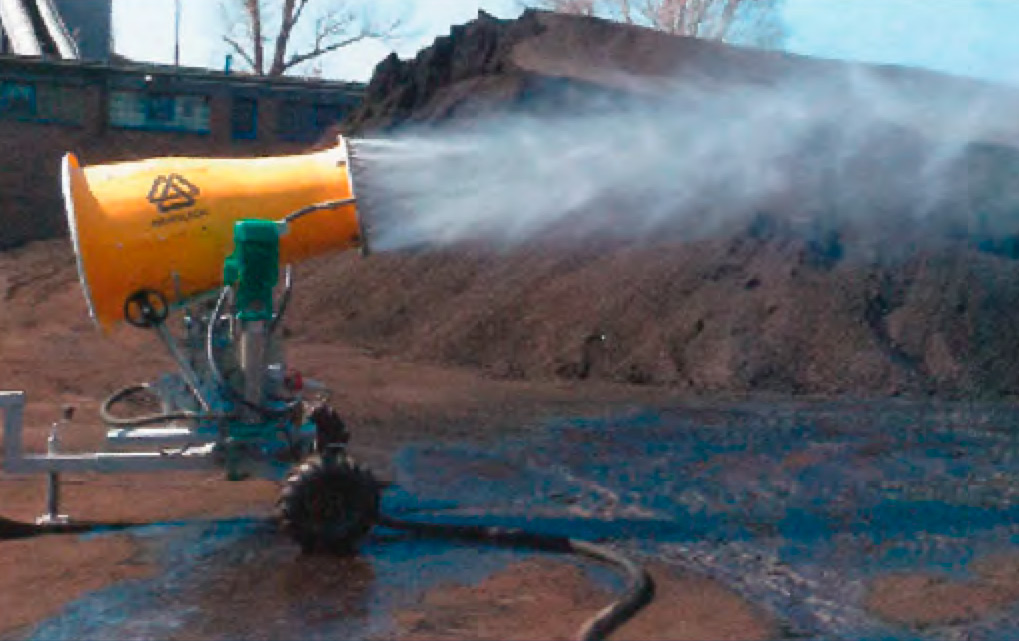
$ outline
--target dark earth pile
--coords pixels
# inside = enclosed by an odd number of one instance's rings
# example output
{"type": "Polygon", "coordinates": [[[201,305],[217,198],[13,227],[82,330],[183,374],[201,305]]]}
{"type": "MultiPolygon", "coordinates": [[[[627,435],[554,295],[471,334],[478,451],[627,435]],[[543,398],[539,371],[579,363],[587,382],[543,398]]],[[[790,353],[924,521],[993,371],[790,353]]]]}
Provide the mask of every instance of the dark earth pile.
{"type": "Polygon", "coordinates": [[[314,299],[306,299],[296,331],[311,336],[350,339],[384,353],[484,368],[497,376],[599,378],[677,386],[694,391],[772,391],[785,393],[1007,395],[1019,387],[1019,370],[1013,357],[1019,347],[1019,277],[1015,240],[1019,227],[1019,152],[1009,144],[1017,138],[1000,109],[1017,104],[1015,92],[971,81],[901,68],[852,65],[728,47],[595,20],[528,13],[514,22],[481,15],[408,62],[390,58],[379,65],[362,109],[346,126],[368,132],[471,121],[496,112],[602,108],[606,97],[639,94],[646,100],[667,77],[672,87],[766,86],[806,78],[834,93],[814,97],[843,105],[781,169],[794,178],[789,191],[747,213],[745,221],[709,238],[690,241],[678,230],[665,230],[652,242],[589,239],[564,243],[551,239],[507,252],[490,252],[480,245],[382,255],[363,261],[350,256],[325,260],[304,271],[314,299]],[[929,189],[916,189],[928,158],[945,148],[935,137],[950,124],[973,115],[960,111],[977,92],[989,96],[977,140],[961,140],[940,171],[936,200],[929,189]],[[915,101],[912,108],[879,120],[855,121],[851,78],[861,73],[915,101]],[[847,155],[838,143],[854,125],[863,131],[847,155]]]}
{"type": "Polygon", "coordinates": [[[411,60],[400,60],[394,53],[377,66],[361,108],[344,123],[346,131],[362,132],[476,117],[509,110],[562,110],[590,104],[593,96],[599,104],[633,96],[735,87],[765,87],[783,82],[799,84],[817,83],[831,94],[812,96],[835,105],[846,98],[853,85],[869,82],[891,87],[914,107],[896,119],[932,133],[944,132],[947,123],[979,117],[988,142],[1004,142],[1019,146],[1019,127],[1012,116],[1019,107],[1018,90],[969,79],[904,67],[848,63],[731,46],[714,42],[673,36],[642,28],[591,18],[527,11],[517,20],[500,20],[480,11],[477,20],[453,28],[449,36],[439,38],[411,60]],[[959,111],[974,104],[974,95],[987,96],[980,114],[959,111]]]}
{"type": "Polygon", "coordinates": [[[698,392],[767,391],[801,393],[991,395],[1010,394],[1019,384],[1019,370],[1012,355],[1019,349],[1019,275],[1014,261],[958,246],[919,252],[900,262],[884,265],[845,261],[832,266],[814,242],[793,236],[747,236],[690,243],[664,241],[653,245],[592,247],[567,253],[540,247],[501,256],[466,248],[409,255],[380,255],[364,261],[352,256],[324,261],[302,271],[302,286],[312,293],[301,302],[295,331],[308,338],[353,340],[380,352],[433,361],[481,367],[501,377],[607,378],[641,384],[670,384],[698,392]]]}

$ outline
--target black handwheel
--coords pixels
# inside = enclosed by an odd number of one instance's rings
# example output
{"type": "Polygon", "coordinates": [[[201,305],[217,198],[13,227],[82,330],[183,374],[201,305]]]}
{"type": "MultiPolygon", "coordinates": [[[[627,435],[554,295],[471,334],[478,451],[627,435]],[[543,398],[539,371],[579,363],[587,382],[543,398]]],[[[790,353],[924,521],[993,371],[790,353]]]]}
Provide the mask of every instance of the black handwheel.
{"type": "Polygon", "coordinates": [[[124,305],[124,313],[125,319],[130,325],[142,329],[149,329],[163,324],[169,316],[169,304],[166,298],[161,292],[148,289],[144,289],[136,292],[127,298],[124,305]]]}
{"type": "Polygon", "coordinates": [[[367,535],[378,520],[380,504],[380,485],[369,470],[360,466],[347,454],[339,453],[334,455],[313,455],[296,468],[285,481],[278,502],[282,527],[300,546],[304,553],[322,552],[347,555],[354,553],[362,539],[367,535]]]}

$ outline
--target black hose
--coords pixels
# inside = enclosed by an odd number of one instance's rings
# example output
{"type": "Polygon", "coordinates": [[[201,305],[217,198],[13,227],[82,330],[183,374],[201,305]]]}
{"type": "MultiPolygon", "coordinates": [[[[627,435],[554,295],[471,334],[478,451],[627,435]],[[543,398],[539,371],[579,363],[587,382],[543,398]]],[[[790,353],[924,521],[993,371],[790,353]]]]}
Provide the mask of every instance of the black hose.
{"type": "Polygon", "coordinates": [[[570,553],[586,557],[614,566],[622,571],[627,577],[627,586],[622,596],[587,622],[578,632],[577,639],[581,641],[597,641],[606,638],[634,616],[653,599],[655,589],[653,580],[647,571],[623,555],[605,546],[566,537],[529,532],[524,530],[470,525],[440,524],[407,521],[381,514],[378,525],[388,528],[430,538],[455,539],[507,547],[527,548],[546,552],[570,553]]]}
{"type": "Polygon", "coordinates": [[[151,386],[147,384],[139,384],[122,388],[111,395],[104,401],[100,408],[100,418],[107,426],[128,429],[156,425],[162,425],[176,421],[198,422],[203,421],[226,420],[234,418],[230,415],[192,412],[188,411],[181,411],[125,418],[115,417],[112,412],[112,407],[126,398],[138,392],[151,390],[151,386]]]}
{"type": "Polygon", "coordinates": [[[122,531],[143,526],[146,524],[126,523],[97,523],[77,522],[66,524],[41,525],[16,521],[0,517],[0,541],[20,540],[50,535],[78,535],[96,532],[105,532],[122,531]]]}
{"type": "Polygon", "coordinates": [[[582,627],[577,638],[583,641],[594,641],[606,638],[650,603],[654,599],[655,588],[653,580],[648,572],[625,556],[608,547],[585,541],[570,539],[572,552],[616,567],[624,572],[628,580],[627,586],[622,596],[591,619],[582,627]]]}
{"type": "MultiPolygon", "coordinates": [[[[653,580],[647,571],[622,554],[605,546],[566,537],[530,532],[525,530],[482,526],[412,522],[381,514],[377,523],[383,527],[429,538],[451,539],[514,548],[525,548],[544,552],[580,555],[615,567],[625,574],[628,582],[623,595],[586,622],[575,637],[580,641],[599,641],[605,639],[633,617],[653,600],[655,589],[653,580]]],[[[0,541],[25,539],[49,535],[78,535],[95,532],[121,531],[146,525],[125,523],[79,523],[48,525],[38,525],[14,521],[0,517],[0,541]]]]}

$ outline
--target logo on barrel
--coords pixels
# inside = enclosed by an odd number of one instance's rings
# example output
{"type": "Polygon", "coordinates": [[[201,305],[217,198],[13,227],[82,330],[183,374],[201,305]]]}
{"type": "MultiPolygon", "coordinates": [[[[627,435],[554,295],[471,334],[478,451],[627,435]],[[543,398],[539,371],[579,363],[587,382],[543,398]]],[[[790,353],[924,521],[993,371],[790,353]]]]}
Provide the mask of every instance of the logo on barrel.
{"type": "Polygon", "coordinates": [[[158,177],[153,183],[148,196],[148,201],[159,209],[160,214],[164,214],[192,207],[196,204],[196,199],[200,194],[199,188],[179,174],[171,174],[158,177]]]}

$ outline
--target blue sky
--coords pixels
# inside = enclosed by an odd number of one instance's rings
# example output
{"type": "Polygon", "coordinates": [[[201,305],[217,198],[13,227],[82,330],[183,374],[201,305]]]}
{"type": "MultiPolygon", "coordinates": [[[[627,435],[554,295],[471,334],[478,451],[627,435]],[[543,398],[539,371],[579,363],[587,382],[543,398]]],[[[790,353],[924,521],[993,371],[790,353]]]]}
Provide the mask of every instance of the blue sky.
{"type": "MultiPolygon", "coordinates": [[[[1019,37],[1014,33],[1019,25],[1019,0],[785,0],[784,17],[790,35],[786,48],[797,53],[824,57],[904,64],[971,76],[1019,84],[1019,37]]],[[[324,76],[340,79],[366,80],[379,60],[395,49],[403,58],[412,56],[439,35],[448,33],[449,27],[473,19],[480,7],[500,17],[510,17],[520,12],[517,0],[487,0],[482,2],[461,0],[368,0],[383,15],[403,17],[406,36],[397,42],[368,42],[339,51],[323,63],[324,76]]],[[[171,62],[173,53],[173,0],[114,0],[116,49],[124,55],[141,60],[171,62]]],[[[220,8],[220,0],[183,0],[182,52],[184,64],[222,68],[227,50],[219,35],[230,28],[220,8]]]]}

